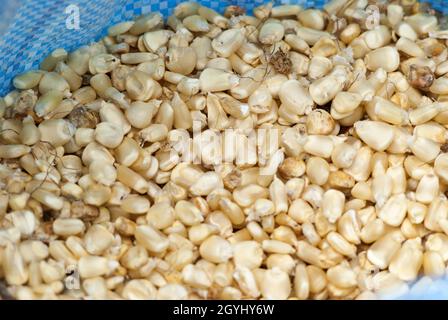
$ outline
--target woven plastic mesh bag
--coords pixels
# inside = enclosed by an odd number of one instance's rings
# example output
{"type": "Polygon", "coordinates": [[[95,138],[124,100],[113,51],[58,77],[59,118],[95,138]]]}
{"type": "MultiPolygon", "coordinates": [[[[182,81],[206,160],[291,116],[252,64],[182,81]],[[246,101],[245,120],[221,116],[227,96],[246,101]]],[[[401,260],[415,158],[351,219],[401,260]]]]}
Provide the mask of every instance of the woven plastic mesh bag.
{"type": "MultiPolygon", "coordinates": [[[[106,33],[107,28],[111,25],[122,21],[132,19],[140,15],[158,11],[165,16],[171,14],[175,6],[183,1],[179,0],[37,0],[0,0],[0,97],[12,90],[11,81],[14,76],[24,71],[37,68],[40,61],[54,49],[61,48],[71,51],[81,46],[97,40],[106,33]],[[73,20],[74,15],[79,17],[79,28],[73,28],[77,24],[73,20]]],[[[393,298],[418,299],[448,299],[448,280],[441,279],[431,284],[422,285],[422,291],[403,297],[393,298]]],[[[197,0],[195,1],[221,12],[229,5],[238,5],[244,7],[250,14],[254,7],[266,2],[266,0],[197,0]]],[[[310,7],[321,8],[328,0],[276,0],[275,4],[298,4],[304,7],[310,7]]],[[[448,15],[448,0],[434,0],[429,2],[433,8],[448,15]]]]}

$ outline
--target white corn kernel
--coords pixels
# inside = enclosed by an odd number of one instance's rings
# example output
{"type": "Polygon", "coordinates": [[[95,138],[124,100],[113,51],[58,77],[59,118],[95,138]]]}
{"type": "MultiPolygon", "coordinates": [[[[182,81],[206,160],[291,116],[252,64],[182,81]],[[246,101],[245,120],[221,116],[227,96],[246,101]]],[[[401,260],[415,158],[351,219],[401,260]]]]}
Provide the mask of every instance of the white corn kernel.
{"type": "Polygon", "coordinates": [[[376,71],[377,69],[381,68],[388,72],[395,71],[398,67],[400,62],[400,58],[397,49],[393,47],[388,46],[386,47],[379,48],[367,53],[365,58],[365,62],[368,69],[372,71],[376,71]]]}
{"type": "Polygon", "coordinates": [[[264,275],[261,281],[260,290],[262,297],[269,300],[280,300],[288,298],[291,292],[291,284],[290,279],[287,273],[277,268],[269,269],[264,272],[264,275]]]}
{"type": "Polygon", "coordinates": [[[135,214],[146,214],[148,211],[150,207],[150,203],[148,199],[142,196],[136,195],[128,195],[122,202],[120,207],[126,212],[128,213],[135,214]]]}
{"type": "Polygon", "coordinates": [[[394,137],[394,132],[393,127],[387,124],[381,122],[375,121],[370,121],[366,120],[356,122],[354,126],[356,130],[356,132],[363,141],[372,148],[377,151],[383,151],[388,148],[392,141],[394,137]]]}
{"type": "Polygon", "coordinates": [[[213,235],[208,238],[200,245],[199,250],[200,255],[205,259],[213,263],[225,263],[233,256],[233,252],[231,244],[226,240],[219,236],[213,235]]]}
{"type": "Polygon", "coordinates": [[[430,174],[422,177],[422,178],[419,182],[416,192],[416,199],[417,201],[422,203],[427,204],[431,203],[436,197],[439,193],[439,180],[437,176],[432,174],[430,174]]]}
{"type": "Polygon", "coordinates": [[[392,260],[389,266],[389,269],[391,273],[396,275],[399,279],[406,281],[410,281],[416,279],[423,262],[423,254],[421,242],[420,238],[416,238],[405,241],[392,260]]]}
{"type": "Polygon", "coordinates": [[[54,233],[63,236],[77,235],[85,231],[85,226],[82,220],[78,219],[70,218],[57,218],[53,223],[53,229],[54,233]]]}
{"type": "Polygon", "coordinates": [[[246,267],[252,269],[260,267],[262,263],[264,254],[260,244],[255,241],[241,241],[243,242],[238,242],[233,245],[233,256],[235,267],[246,267]]]}
{"type": "Polygon", "coordinates": [[[317,157],[311,157],[308,161],[306,169],[306,173],[312,183],[314,183],[318,185],[324,185],[327,181],[329,176],[330,170],[328,162],[321,158],[317,157]]]}
{"type": "Polygon", "coordinates": [[[388,233],[377,240],[367,251],[367,257],[370,262],[382,269],[387,268],[392,260],[395,254],[400,248],[404,238],[398,231],[388,233]]]}
{"type": "Polygon", "coordinates": [[[105,275],[109,273],[115,269],[118,265],[118,261],[108,260],[107,258],[98,256],[85,256],[81,257],[78,263],[79,273],[82,278],[91,278],[105,275]]]}
{"type": "Polygon", "coordinates": [[[324,215],[330,223],[335,223],[339,219],[342,214],[345,202],[345,197],[343,193],[339,191],[330,189],[324,193],[322,204],[322,211],[324,215]]]}
{"type": "Polygon", "coordinates": [[[399,226],[402,222],[405,217],[407,210],[407,203],[406,198],[404,194],[397,194],[399,195],[394,195],[389,198],[386,202],[383,207],[381,207],[378,213],[378,217],[382,219],[386,224],[393,226],[399,226]]]}
{"type": "Polygon", "coordinates": [[[165,251],[169,247],[169,242],[166,236],[162,234],[162,233],[151,226],[147,225],[141,225],[136,227],[135,233],[135,237],[138,243],[144,247],[151,252],[158,253],[165,251]]]}

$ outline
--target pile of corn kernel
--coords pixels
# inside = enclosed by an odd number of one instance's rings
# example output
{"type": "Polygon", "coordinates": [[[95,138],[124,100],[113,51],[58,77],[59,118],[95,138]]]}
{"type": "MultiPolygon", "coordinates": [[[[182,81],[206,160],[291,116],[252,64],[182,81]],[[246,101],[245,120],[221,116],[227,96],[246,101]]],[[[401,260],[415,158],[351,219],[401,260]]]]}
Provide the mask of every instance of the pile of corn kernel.
{"type": "Polygon", "coordinates": [[[448,116],[448,31],[443,31],[434,9],[411,0],[392,1],[332,0],[322,10],[301,8],[297,5],[265,5],[255,8],[252,16],[239,6],[228,6],[223,15],[193,2],[180,3],[165,23],[161,14],[153,13],[110,27],[104,39],[68,53],[62,48],[54,50],[37,69],[14,77],[15,89],[0,101],[0,296],[18,299],[369,299],[398,296],[429,285],[433,279],[444,277],[448,258],[448,152],[447,136],[448,116]],[[269,135],[278,133],[273,144],[267,138],[251,139],[248,133],[261,128],[269,135]],[[211,141],[206,139],[232,128],[232,134],[211,141]],[[196,139],[206,141],[191,158],[196,139]],[[209,147],[216,146],[225,156],[220,158],[209,147]]]}

